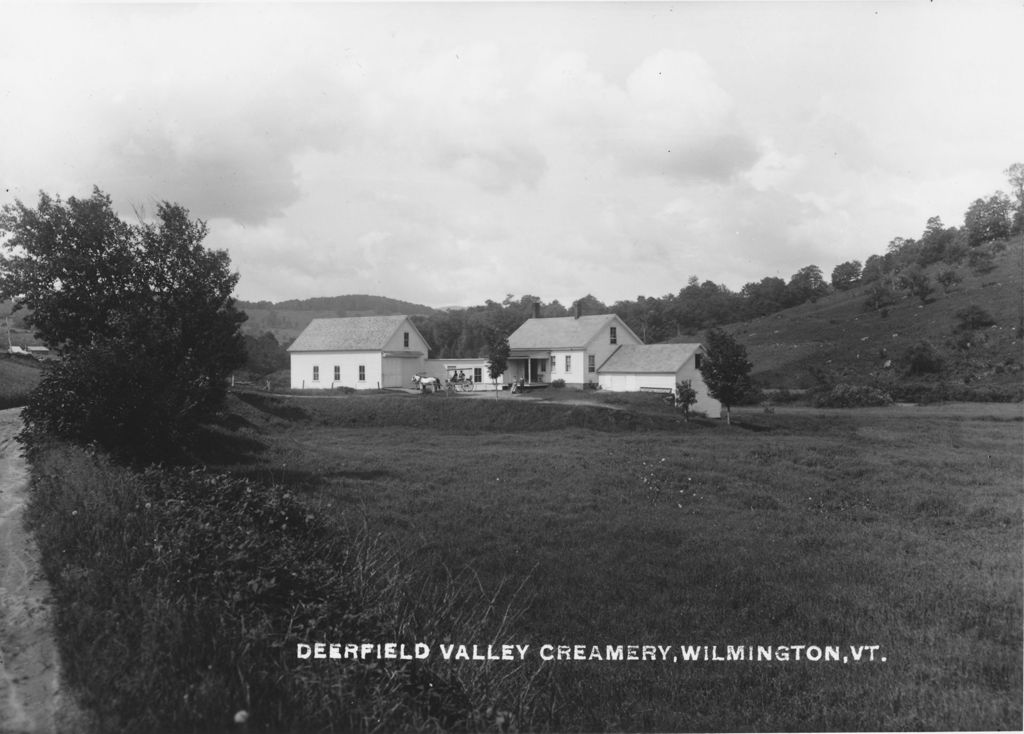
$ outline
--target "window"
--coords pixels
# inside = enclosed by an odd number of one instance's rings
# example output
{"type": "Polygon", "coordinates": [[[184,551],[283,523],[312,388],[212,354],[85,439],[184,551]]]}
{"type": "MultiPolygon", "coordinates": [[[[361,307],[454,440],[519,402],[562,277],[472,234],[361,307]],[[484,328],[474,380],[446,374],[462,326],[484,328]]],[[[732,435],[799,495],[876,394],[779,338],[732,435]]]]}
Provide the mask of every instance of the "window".
{"type": "Polygon", "coordinates": [[[566,355],[565,358],[565,372],[568,372],[567,373],[571,371],[571,355],[566,355]]]}
{"type": "Polygon", "coordinates": [[[473,381],[477,383],[482,382],[482,368],[476,367],[473,371],[473,381]]]}
{"type": "Polygon", "coordinates": [[[312,368],[312,379],[314,382],[319,381],[319,366],[315,364],[312,368]]]}
{"type": "Polygon", "coordinates": [[[595,355],[588,355],[588,372],[592,373],[596,372],[596,359],[595,355]]]}
{"type": "Polygon", "coordinates": [[[409,332],[404,332],[403,342],[403,346],[407,348],[409,347],[409,332]]]}
{"type": "Polygon", "coordinates": [[[610,339],[609,343],[613,345],[617,343],[617,327],[610,327],[609,335],[610,339]]]}
{"type": "Polygon", "coordinates": [[[341,375],[340,366],[336,365],[334,367],[334,378],[333,376],[334,381],[340,381],[341,377],[341,375]]]}
{"type": "Polygon", "coordinates": [[[365,365],[358,365],[358,380],[361,382],[365,381],[366,378],[365,373],[365,365]]]}
{"type": "Polygon", "coordinates": [[[702,363],[702,353],[695,353],[695,369],[700,370],[702,363]]]}

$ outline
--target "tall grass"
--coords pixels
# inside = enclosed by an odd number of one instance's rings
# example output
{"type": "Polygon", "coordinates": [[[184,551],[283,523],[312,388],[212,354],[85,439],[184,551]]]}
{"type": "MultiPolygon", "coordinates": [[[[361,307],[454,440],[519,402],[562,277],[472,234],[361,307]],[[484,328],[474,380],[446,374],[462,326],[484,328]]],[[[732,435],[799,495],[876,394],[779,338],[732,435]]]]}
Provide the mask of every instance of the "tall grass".
{"type": "Polygon", "coordinates": [[[398,555],[367,532],[341,533],[315,509],[301,503],[282,488],[196,470],[127,471],[88,451],[54,444],[34,450],[34,479],[27,515],[38,540],[56,600],[59,643],[67,677],[102,732],[222,731],[231,727],[236,711],[246,711],[249,731],[314,731],[481,730],[515,725],[529,728],[541,704],[536,665],[485,666],[447,663],[434,658],[421,661],[351,661],[298,659],[298,642],[413,642],[452,639],[504,641],[516,607],[498,603],[463,574],[429,586],[402,566],[398,555]]]}
{"type": "Polygon", "coordinates": [[[17,358],[5,355],[0,355],[0,409],[16,407],[21,407],[27,404],[29,393],[39,382],[41,375],[41,367],[31,358],[17,358]]]}

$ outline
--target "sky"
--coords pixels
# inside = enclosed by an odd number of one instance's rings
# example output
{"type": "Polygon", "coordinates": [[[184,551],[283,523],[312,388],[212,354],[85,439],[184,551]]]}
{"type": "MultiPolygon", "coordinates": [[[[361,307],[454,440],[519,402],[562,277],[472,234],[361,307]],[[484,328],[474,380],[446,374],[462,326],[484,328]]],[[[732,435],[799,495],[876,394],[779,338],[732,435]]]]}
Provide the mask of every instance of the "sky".
{"type": "Polygon", "coordinates": [[[894,237],[919,237],[931,215],[958,227],[970,202],[1008,187],[1004,170],[1024,157],[1024,97],[1020,79],[1024,1],[988,2],[780,2],[430,3],[0,4],[0,204],[36,204],[40,190],[65,199],[103,189],[128,220],[164,201],[178,202],[209,225],[208,247],[228,251],[242,300],[274,300],[366,293],[438,307],[465,306],[527,294],[566,305],[589,293],[605,303],[678,292],[692,275],[739,290],[743,284],[817,264],[827,277],[840,262],[882,253],[894,237]]]}

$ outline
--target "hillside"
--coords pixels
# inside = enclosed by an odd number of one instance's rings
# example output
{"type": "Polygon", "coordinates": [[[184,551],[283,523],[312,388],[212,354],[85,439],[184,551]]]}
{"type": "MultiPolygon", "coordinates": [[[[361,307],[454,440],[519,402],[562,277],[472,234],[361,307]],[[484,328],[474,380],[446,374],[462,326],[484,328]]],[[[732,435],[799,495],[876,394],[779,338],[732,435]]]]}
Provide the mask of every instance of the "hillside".
{"type": "Polygon", "coordinates": [[[852,383],[937,382],[1003,387],[1022,385],[1022,347],[1021,328],[1024,237],[1017,236],[1000,251],[996,245],[991,269],[980,273],[965,264],[953,267],[962,280],[947,292],[935,282],[937,274],[952,267],[941,262],[924,270],[936,286],[927,303],[902,291],[894,304],[876,311],[865,308],[869,286],[862,286],[760,318],[728,326],[724,329],[746,346],[757,383],[770,388],[809,388],[815,384],[814,371],[823,370],[837,380],[852,383]],[[910,348],[926,340],[942,362],[939,369],[912,374],[910,348]],[[991,315],[993,324],[971,329],[963,329],[959,312],[974,305],[991,315]]]}
{"type": "Polygon", "coordinates": [[[261,335],[267,332],[273,333],[278,342],[283,344],[292,341],[314,318],[366,316],[400,314],[411,315],[436,313],[436,309],[423,305],[381,296],[361,295],[344,295],[333,297],[321,297],[302,300],[291,300],[274,303],[263,301],[256,302],[238,301],[236,305],[247,314],[248,319],[243,325],[243,334],[261,335]]]}

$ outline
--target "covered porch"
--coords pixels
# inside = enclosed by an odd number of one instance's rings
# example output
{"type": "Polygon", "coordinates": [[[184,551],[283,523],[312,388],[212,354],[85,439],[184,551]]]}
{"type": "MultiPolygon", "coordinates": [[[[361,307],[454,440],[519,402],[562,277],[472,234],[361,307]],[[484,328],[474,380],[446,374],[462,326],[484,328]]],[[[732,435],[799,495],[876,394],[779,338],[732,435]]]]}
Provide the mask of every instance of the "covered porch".
{"type": "Polygon", "coordinates": [[[551,352],[544,350],[511,350],[508,359],[508,369],[506,373],[512,383],[522,379],[528,387],[534,385],[546,385],[550,383],[548,377],[550,368],[551,352]]]}

